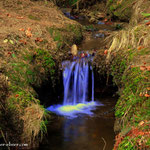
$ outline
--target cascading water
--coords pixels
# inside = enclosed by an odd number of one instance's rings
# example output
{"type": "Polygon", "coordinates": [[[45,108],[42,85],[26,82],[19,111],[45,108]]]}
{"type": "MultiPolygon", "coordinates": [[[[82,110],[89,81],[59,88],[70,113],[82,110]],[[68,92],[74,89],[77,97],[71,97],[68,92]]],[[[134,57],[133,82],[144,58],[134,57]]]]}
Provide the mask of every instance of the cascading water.
{"type": "Polygon", "coordinates": [[[74,114],[81,113],[92,114],[91,110],[93,110],[94,106],[98,105],[97,104],[94,100],[94,73],[91,64],[92,59],[93,61],[93,56],[87,53],[86,54],[82,53],[78,55],[82,57],[77,57],[75,58],[71,61],[65,61],[62,63],[63,73],[64,94],[64,96],[63,105],[51,106],[48,108],[47,109],[49,110],[57,113],[60,114],[73,117],[76,115],[74,114]]]}
{"type": "Polygon", "coordinates": [[[90,66],[89,61],[87,58],[81,58],[83,59],[78,59],[72,62],[70,61],[66,61],[62,63],[62,65],[64,69],[63,74],[64,92],[64,98],[63,105],[75,105],[79,103],[85,103],[88,101],[89,83],[89,77],[91,73],[91,75],[92,86],[91,89],[92,89],[91,92],[92,92],[91,95],[92,95],[91,100],[94,101],[94,74],[92,68],[92,66],[90,66]],[[91,71],[88,69],[91,68],[91,71]]]}

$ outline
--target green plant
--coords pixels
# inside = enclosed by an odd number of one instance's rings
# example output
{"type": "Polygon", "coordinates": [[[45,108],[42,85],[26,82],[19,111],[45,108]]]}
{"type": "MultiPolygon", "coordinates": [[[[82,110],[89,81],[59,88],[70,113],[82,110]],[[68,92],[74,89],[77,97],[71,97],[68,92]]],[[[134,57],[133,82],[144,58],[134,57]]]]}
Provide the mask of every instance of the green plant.
{"type": "Polygon", "coordinates": [[[40,21],[41,19],[38,17],[32,15],[28,15],[28,18],[32,20],[40,21]]]}

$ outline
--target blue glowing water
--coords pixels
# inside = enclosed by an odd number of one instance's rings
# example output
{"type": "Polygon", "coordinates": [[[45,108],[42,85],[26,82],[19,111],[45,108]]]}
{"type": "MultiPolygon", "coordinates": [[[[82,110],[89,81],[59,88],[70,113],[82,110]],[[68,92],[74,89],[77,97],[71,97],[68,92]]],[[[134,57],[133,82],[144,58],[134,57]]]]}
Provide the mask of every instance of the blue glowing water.
{"type": "Polygon", "coordinates": [[[63,105],[57,105],[51,106],[48,108],[47,109],[58,114],[64,115],[67,116],[74,117],[79,113],[83,113],[91,115],[93,114],[91,110],[95,109],[95,106],[99,105],[98,103],[94,101],[94,73],[91,64],[91,62],[93,58],[92,56],[88,54],[86,57],[77,58],[72,61],[65,61],[62,63],[63,71],[63,78],[64,92],[64,96],[63,105]]]}

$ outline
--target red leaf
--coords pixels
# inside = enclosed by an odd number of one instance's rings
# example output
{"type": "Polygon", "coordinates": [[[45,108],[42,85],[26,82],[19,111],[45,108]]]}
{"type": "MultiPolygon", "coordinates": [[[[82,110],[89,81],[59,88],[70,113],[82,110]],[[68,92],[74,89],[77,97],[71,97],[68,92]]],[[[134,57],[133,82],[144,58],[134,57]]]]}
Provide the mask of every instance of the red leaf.
{"type": "Polygon", "coordinates": [[[144,66],[140,66],[140,70],[142,71],[146,70],[146,67],[144,66]]]}
{"type": "Polygon", "coordinates": [[[9,52],[7,53],[10,55],[13,53],[9,52]]]}
{"type": "Polygon", "coordinates": [[[43,40],[41,38],[37,37],[35,41],[38,42],[42,42],[43,40]]]}
{"type": "Polygon", "coordinates": [[[9,17],[11,17],[11,15],[9,13],[5,14],[9,17]]]}
{"type": "Polygon", "coordinates": [[[108,52],[108,50],[105,50],[104,52],[105,56],[108,52]]]}
{"type": "Polygon", "coordinates": [[[146,25],[150,25],[150,21],[146,23],[146,25]]]}
{"type": "Polygon", "coordinates": [[[16,94],[15,97],[18,97],[19,95],[20,94],[16,94]]]}
{"type": "Polygon", "coordinates": [[[150,70],[150,66],[147,66],[146,68],[149,72],[150,70]]]}
{"type": "Polygon", "coordinates": [[[22,28],[20,28],[19,31],[26,31],[22,28]]]}
{"type": "Polygon", "coordinates": [[[23,40],[20,40],[18,41],[26,45],[27,43],[27,42],[23,40]]]}
{"type": "Polygon", "coordinates": [[[140,46],[136,49],[140,50],[144,48],[143,46],[140,46]]]}
{"type": "Polygon", "coordinates": [[[149,94],[145,94],[145,97],[150,97],[150,95],[149,94]]]}
{"type": "Polygon", "coordinates": [[[81,55],[81,58],[85,57],[85,54],[83,52],[81,55]]]}

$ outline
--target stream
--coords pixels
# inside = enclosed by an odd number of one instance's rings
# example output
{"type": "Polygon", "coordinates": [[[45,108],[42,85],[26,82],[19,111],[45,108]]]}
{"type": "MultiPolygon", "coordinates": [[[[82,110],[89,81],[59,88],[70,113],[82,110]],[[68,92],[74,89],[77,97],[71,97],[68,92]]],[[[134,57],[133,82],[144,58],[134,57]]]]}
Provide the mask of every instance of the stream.
{"type": "MultiPolygon", "coordinates": [[[[65,62],[66,67],[63,72],[64,88],[64,100],[62,100],[62,104],[49,106],[47,109],[53,112],[51,115],[51,119],[48,128],[48,134],[43,140],[38,149],[39,150],[101,150],[109,150],[113,149],[115,134],[113,129],[114,123],[114,107],[116,103],[117,98],[110,96],[106,95],[102,98],[101,96],[97,87],[93,87],[96,82],[97,82],[91,66],[87,59],[91,58],[91,55],[86,58],[78,58],[75,60],[69,62],[65,62]]],[[[90,30],[86,32],[85,40],[79,45],[79,51],[83,51],[86,53],[91,50],[98,50],[105,47],[103,40],[105,36],[105,31],[112,31],[113,27],[109,25],[101,24],[93,25],[96,30],[90,30]]],[[[78,20],[81,24],[87,26],[91,24],[83,20],[78,20]]]]}

